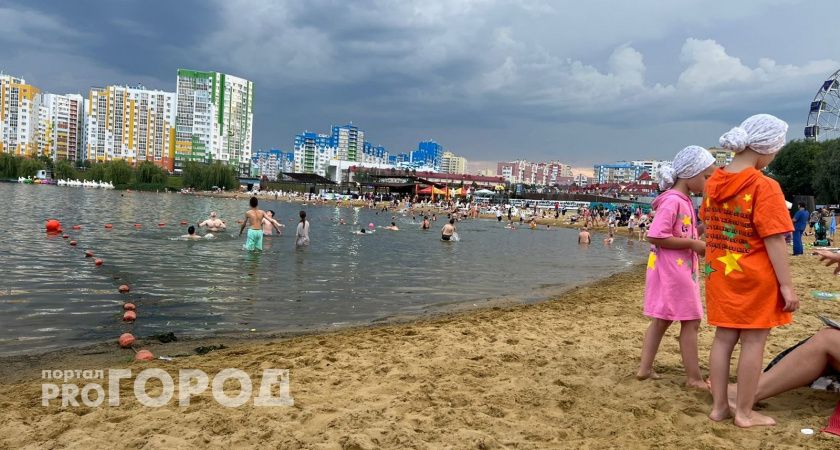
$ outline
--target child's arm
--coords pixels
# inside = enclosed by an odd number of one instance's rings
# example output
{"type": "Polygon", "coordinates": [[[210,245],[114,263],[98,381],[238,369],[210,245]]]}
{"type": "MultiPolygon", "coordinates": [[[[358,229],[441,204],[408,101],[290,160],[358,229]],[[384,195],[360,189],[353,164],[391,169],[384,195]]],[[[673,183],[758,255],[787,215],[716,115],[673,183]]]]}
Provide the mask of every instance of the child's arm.
{"type": "Polygon", "coordinates": [[[705,242],[701,240],[697,240],[688,238],[671,237],[665,238],[660,238],[648,237],[647,241],[656,246],[669,249],[690,249],[702,256],[705,254],[705,242]]]}
{"type": "Polygon", "coordinates": [[[838,264],[837,268],[835,268],[834,273],[836,275],[840,275],[840,253],[836,253],[828,251],[823,250],[815,252],[820,258],[820,261],[825,263],[826,266],[829,266],[833,264],[838,264]]]}
{"type": "Polygon", "coordinates": [[[788,262],[787,247],[783,234],[776,234],[764,238],[764,243],[769,257],[773,266],[776,277],[780,286],[780,290],[785,301],[784,311],[792,312],[797,310],[799,306],[799,300],[794,290],[788,262]]]}

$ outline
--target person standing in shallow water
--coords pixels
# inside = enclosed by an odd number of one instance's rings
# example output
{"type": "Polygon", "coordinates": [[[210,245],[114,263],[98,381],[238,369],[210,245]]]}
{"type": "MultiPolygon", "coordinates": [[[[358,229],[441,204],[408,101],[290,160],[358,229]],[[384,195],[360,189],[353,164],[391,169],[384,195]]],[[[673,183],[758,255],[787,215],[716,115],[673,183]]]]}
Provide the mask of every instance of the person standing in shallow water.
{"type": "Polygon", "coordinates": [[[245,213],[245,219],[240,228],[239,236],[241,236],[246,226],[250,225],[246,238],[246,242],[244,245],[244,249],[250,251],[259,250],[263,250],[263,237],[262,222],[265,217],[265,213],[261,210],[257,208],[258,204],[258,200],[255,196],[250,199],[251,209],[245,213]]]}
{"type": "Polygon", "coordinates": [[[306,212],[301,210],[299,214],[300,218],[300,221],[297,227],[296,234],[296,246],[299,247],[308,246],[310,242],[309,233],[309,229],[310,225],[306,218],[306,212]]]}

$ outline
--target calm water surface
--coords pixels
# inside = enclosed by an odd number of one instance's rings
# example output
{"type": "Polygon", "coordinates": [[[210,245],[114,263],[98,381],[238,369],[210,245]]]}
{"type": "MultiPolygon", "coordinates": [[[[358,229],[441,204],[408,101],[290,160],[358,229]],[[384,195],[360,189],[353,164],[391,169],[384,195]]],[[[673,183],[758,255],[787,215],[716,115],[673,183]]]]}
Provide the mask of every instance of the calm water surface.
{"type": "Polygon", "coordinates": [[[205,335],[222,332],[291,331],[364,323],[392,316],[417,314],[443,305],[512,296],[523,301],[538,301],[561,289],[612,274],[642,259],[648,248],[640,243],[628,245],[622,237],[609,249],[598,240],[589,248],[577,246],[576,231],[565,229],[509,231],[495,221],[477,220],[458,223],[461,242],[440,242],[441,219],[434,223],[432,231],[419,231],[420,217],[397,215],[398,233],[380,229],[371,235],[353,235],[360,226],[338,225],[339,218],[349,223],[388,225],[392,214],[362,209],[305,206],[278,201],[261,201],[261,209],[274,209],[279,220],[287,225],[284,235],[266,238],[263,253],[243,252],[236,222],[247,208],[247,200],[220,199],[171,194],[131,193],[80,188],[0,183],[0,355],[34,352],[109,340],[128,330],[141,337],[172,330],[177,335],[205,335]],[[211,211],[217,211],[231,229],[214,240],[186,241],[177,239],[187,231],[180,221],[203,221],[211,211]],[[299,209],[306,209],[311,220],[311,247],[296,251],[293,237],[299,209]],[[74,249],[60,236],[47,236],[43,222],[51,216],[60,219],[69,238],[79,241],[74,249]],[[122,304],[127,298],[138,304],[138,321],[132,325],[121,323],[122,304]],[[83,253],[88,248],[105,261],[99,268],[83,253]],[[129,295],[118,294],[117,287],[125,282],[133,288],[129,295]],[[70,229],[78,223],[82,230],[70,229]]]}

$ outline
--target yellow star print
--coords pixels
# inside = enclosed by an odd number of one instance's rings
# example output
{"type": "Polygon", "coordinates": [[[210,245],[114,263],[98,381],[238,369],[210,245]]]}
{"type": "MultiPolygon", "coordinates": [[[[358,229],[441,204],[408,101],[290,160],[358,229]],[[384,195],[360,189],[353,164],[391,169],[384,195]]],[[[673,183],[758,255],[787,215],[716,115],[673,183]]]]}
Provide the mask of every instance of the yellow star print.
{"type": "Polygon", "coordinates": [[[682,265],[683,267],[684,261],[684,260],[680,258],[679,257],[676,261],[677,265],[681,267],[682,265]]]}
{"type": "Polygon", "coordinates": [[[655,270],[656,254],[652,252],[649,255],[647,266],[648,269],[655,270]]]}
{"type": "Polygon", "coordinates": [[[729,209],[729,207],[728,203],[723,203],[723,208],[725,209],[729,209]]]}
{"type": "Polygon", "coordinates": [[[738,264],[738,260],[744,255],[736,253],[733,253],[726,249],[726,255],[716,259],[721,262],[725,265],[725,276],[728,276],[732,271],[736,271],[743,272],[742,267],[738,264]]]}
{"type": "Polygon", "coordinates": [[[683,217],[682,221],[684,225],[689,226],[691,225],[691,217],[687,215],[683,217]]]}
{"type": "Polygon", "coordinates": [[[706,198],[706,207],[710,207],[710,198],[706,198]]]}
{"type": "Polygon", "coordinates": [[[744,201],[746,202],[750,202],[752,198],[753,197],[749,194],[745,194],[743,198],[744,201]]]}

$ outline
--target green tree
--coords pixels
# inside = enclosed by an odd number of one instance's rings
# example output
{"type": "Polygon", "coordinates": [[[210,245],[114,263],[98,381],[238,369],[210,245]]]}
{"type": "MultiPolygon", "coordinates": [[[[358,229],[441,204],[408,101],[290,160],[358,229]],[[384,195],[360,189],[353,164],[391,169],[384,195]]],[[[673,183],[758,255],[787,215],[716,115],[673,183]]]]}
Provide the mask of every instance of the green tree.
{"type": "Polygon", "coordinates": [[[38,159],[43,165],[45,169],[52,171],[54,168],[54,162],[51,157],[50,157],[46,155],[40,155],[35,159],[38,159]]]}
{"type": "Polygon", "coordinates": [[[152,184],[166,184],[167,173],[160,167],[149,161],[144,161],[137,166],[136,173],[136,179],[137,183],[152,184]]]}
{"type": "Polygon", "coordinates": [[[779,153],[773,162],[769,165],[768,169],[772,177],[778,181],[787,197],[790,198],[795,195],[814,195],[813,181],[817,170],[817,162],[825,147],[822,143],[798,140],[789,142],[779,153]]]}
{"type": "Polygon", "coordinates": [[[99,162],[95,163],[91,164],[90,168],[86,171],[85,178],[91,181],[106,181],[106,175],[107,163],[99,162]]]}
{"type": "Polygon", "coordinates": [[[0,178],[16,178],[21,175],[18,175],[21,158],[15,156],[8,153],[0,153],[0,178]]]}
{"type": "Polygon", "coordinates": [[[73,165],[69,161],[65,160],[59,160],[55,165],[53,176],[54,178],[67,180],[68,179],[78,179],[78,174],[73,165]]]}
{"type": "Polygon", "coordinates": [[[821,143],[822,151],[815,162],[815,170],[812,183],[816,200],[823,203],[836,203],[840,202],[840,165],[840,139],[834,140],[821,143]]]}
{"type": "Polygon", "coordinates": [[[129,184],[133,175],[133,170],[130,164],[124,160],[118,159],[110,162],[106,171],[106,179],[116,186],[124,186],[129,184]]]}
{"type": "Polygon", "coordinates": [[[32,158],[26,158],[21,161],[18,171],[19,176],[28,177],[34,177],[37,173],[37,171],[44,169],[44,163],[38,159],[32,158]]]}

